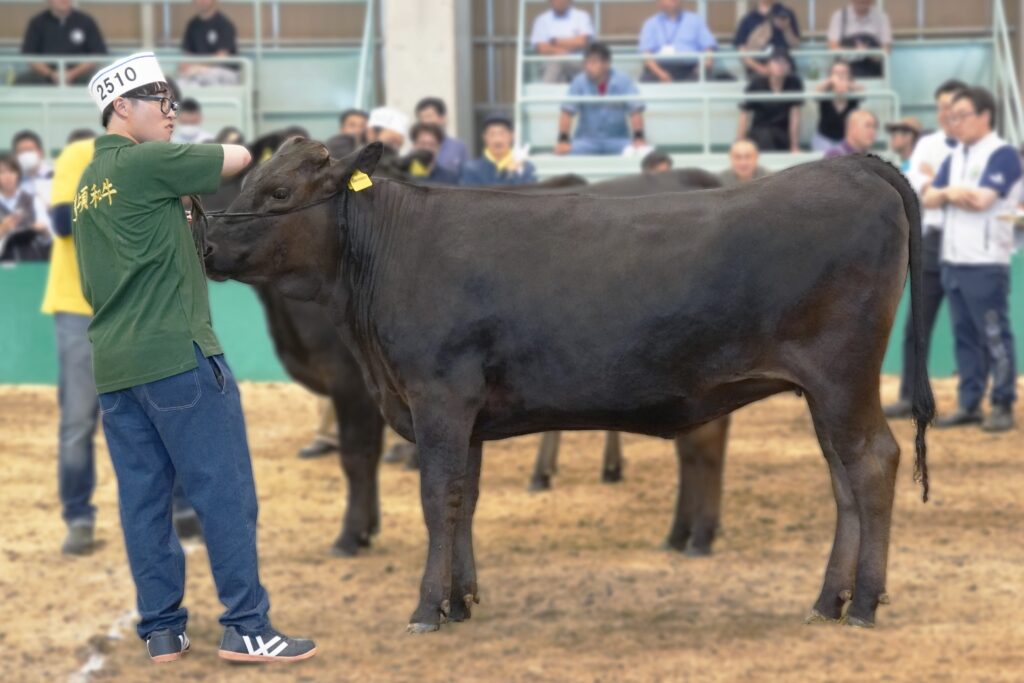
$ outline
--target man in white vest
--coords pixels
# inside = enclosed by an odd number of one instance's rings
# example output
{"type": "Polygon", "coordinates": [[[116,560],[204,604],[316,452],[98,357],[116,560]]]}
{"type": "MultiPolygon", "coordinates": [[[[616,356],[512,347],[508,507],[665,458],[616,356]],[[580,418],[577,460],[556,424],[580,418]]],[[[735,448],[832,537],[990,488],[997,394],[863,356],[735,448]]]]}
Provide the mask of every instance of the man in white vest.
{"type": "Polygon", "coordinates": [[[936,427],[950,427],[983,423],[982,428],[992,432],[1012,430],[1016,375],[1014,345],[1008,314],[1010,282],[1009,267],[1014,244],[1012,224],[1003,217],[1014,213],[1023,169],[1018,151],[1001,139],[995,131],[996,103],[990,91],[975,87],[963,91],[954,98],[951,118],[958,144],[940,168],[922,201],[926,209],[943,208],[945,212],[942,251],[942,284],[950,305],[959,378],[957,412],[937,421],[936,427]],[[992,377],[991,414],[984,420],[981,405],[990,373],[992,377]]]}

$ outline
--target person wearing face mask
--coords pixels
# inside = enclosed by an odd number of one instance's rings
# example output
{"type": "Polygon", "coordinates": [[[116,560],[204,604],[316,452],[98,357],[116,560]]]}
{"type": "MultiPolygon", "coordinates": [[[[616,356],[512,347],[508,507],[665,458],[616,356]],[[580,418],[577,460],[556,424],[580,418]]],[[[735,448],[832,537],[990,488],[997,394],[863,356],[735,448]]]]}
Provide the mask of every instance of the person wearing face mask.
{"type": "Polygon", "coordinates": [[[17,158],[22,174],[21,186],[26,192],[39,198],[48,209],[53,175],[53,167],[46,159],[41,138],[31,130],[24,130],[15,134],[12,139],[11,147],[17,158]]]}
{"type": "Polygon", "coordinates": [[[198,101],[192,98],[185,98],[180,103],[178,118],[171,140],[178,143],[203,143],[213,141],[214,135],[202,129],[202,112],[198,101]]]}
{"type": "Polygon", "coordinates": [[[12,155],[1,155],[0,160],[0,261],[46,261],[49,257],[51,241],[50,223],[45,206],[39,198],[21,187],[22,173],[17,161],[12,155]]]}

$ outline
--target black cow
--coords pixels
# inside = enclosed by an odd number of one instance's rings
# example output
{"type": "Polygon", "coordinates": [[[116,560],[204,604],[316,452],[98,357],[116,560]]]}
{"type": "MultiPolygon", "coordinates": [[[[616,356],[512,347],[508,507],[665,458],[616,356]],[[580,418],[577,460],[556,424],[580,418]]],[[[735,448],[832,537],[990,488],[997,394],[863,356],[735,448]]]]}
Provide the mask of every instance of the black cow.
{"type": "MultiPolygon", "coordinates": [[[[321,144],[291,139],[270,161],[254,171],[228,212],[210,225],[207,262],[211,275],[276,286],[284,295],[326,304],[354,354],[386,420],[399,434],[417,443],[421,465],[421,496],[429,538],[427,561],[410,632],[436,630],[442,621],[467,619],[478,592],[472,536],[483,441],[557,429],[611,429],[671,438],[775,393],[804,392],[832,479],[838,509],[835,542],[811,619],[873,625],[878,604],[885,602],[886,565],[899,448],[881,411],[878,392],[881,361],[909,268],[917,348],[922,351],[920,218],[916,195],[898,170],[878,158],[853,156],[805,164],[737,188],[630,198],[528,195],[480,190],[428,188],[382,178],[367,185],[382,151],[378,144],[336,161],[321,144]]],[[[917,358],[913,403],[917,429],[915,469],[928,496],[924,433],[935,409],[923,351],[917,358]]]]}

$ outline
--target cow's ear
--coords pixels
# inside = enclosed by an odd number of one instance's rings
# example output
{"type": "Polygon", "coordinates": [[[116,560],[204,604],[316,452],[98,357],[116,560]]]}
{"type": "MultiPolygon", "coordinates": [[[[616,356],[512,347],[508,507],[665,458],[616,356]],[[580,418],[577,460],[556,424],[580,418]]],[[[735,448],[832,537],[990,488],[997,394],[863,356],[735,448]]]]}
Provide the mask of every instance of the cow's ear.
{"type": "Polygon", "coordinates": [[[345,157],[339,161],[338,167],[341,171],[336,181],[342,186],[355,191],[360,191],[372,185],[369,177],[375,172],[383,151],[383,144],[379,142],[373,142],[345,157]]]}

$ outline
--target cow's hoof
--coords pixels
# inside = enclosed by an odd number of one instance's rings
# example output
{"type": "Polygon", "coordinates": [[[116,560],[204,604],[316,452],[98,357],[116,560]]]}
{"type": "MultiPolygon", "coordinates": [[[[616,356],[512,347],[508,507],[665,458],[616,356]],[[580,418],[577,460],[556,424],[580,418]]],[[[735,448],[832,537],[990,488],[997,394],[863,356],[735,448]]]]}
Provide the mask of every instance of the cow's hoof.
{"type": "Polygon", "coordinates": [[[344,545],[340,544],[335,544],[331,546],[329,553],[334,557],[348,558],[357,557],[359,553],[359,549],[358,545],[353,547],[347,544],[344,545]]]}
{"type": "Polygon", "coordinates": [[[840,623],[840,619],[835,619],[828,617],[815,609],[812,609],[808,616],[805,618],[803,623],[807,625],[820,624],[835,624],[840,623]]]}
{"type": "Polygon", "coordinates": [[[679,553],[681,554],[686,552],[687,546],[687,541],[678,542],[668,539],[659,546],[659,549],[665,551],[679,553]]]}
{"type": "Polygon", "coordinates": [[[872,629],[876,626],[873,622],[853,616],[846,615],[839,621],[844,625],[857,628],[872,629]]]}
{"type": "Polygon", "coordinates": [[[852,590],[848,589],[844,589],[839,592],[838,596],[841,601],[845,603],[852,601],[852,590]]]}
{"type": "Polygon", "coordinates": [[[418,623],[410,623],[407,627],[407,633],[414,635],[418,635],[440,630],[440,625],[438,624],[418,623]]]}
{"type": "Polygon", "coordinates": [[[447,617],[449,621],[455,622],[459,622],[467,620],[471,618],[472,606],[474,603],[479,604],[479,598],[473,594],[469,593],[464,595],[461,601],[456,601],[452,606],[447,617]]]}
{"type": "Polygon", "coordinates": [[[617,468],[610,470],[602,470],[602,483],[620,483],[623,479],[622,468],[617,468]]]}
{"type": "Polygon", "coordinates": [[[536,476],[532,478],[529,484],[528,489],[529,492],[542,492],[551,490],[551,478],[547,475],[542,476],[536,476]]]}
{"type": "Polygon", "coordinates": [[[684,554],[689,557],[707,557],[712,555],[712,550],[710,545],[701,545],[690,543],[685,549],[684,554]]]}

